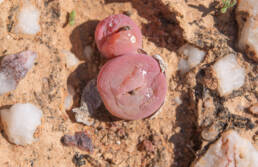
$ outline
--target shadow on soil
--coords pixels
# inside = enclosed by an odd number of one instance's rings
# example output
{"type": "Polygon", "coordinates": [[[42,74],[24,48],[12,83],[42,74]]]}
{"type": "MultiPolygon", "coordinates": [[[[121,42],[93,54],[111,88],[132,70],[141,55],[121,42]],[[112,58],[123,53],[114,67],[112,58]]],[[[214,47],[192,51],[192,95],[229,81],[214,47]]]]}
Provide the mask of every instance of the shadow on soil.
{"type": "MultiPolygon", "coordinates": [[[[94,40],[94,35],[95,29],[99,21],[97,20],[91,20],[82,24],[75,28],[70,36],[70,40],[72,44],[71,52],[75,54],[78,59],[85,61],[85,62],[79,65],[69,76],[66,84],[72,86],[75,90],[75,95],[73,99],[73,107],[71,108],[76,108],[80,106],[80,101],[82,93],[84,88],[91,79],[96,79],[99,71],[99,68],[105,61],[97,50],[94,40]],[[86,54],[84,48],[89,45],[92,50],[86,54]]],[[[109,122],[118,120],[108,113],[103,105],[102,105],[97,112],[92,115],[92,117],[100,121],[109,122]]],[[[72,121],[75,122],[74,114],[69,110],[66,111],[72,121]]]]}
{"type": "Polygon", "coordinates": [[[71,52],[75,54],[80,60],[85,60],[85,56],[83,55],[84,49],[88,44],[94,48],[94,35],[95,29],[99,21],[100,20],[90,20],[82,24],[75,28],[70,36],[70,40],[72,44],[72,47],[71,52]]]}
{"type": "Polygon", "coordinates": [[[190,97],[191,97],[188,92],[187,92],[180,97],[183,101],[181,105],[177,107],[176,112],[176,127],[180,127],[180,131],[172,136],[170,137],[169,142],[173,143],[174,145],[174,163],[170,166],[173,167],[189,167],[192,161],[196,158],[195,156],[195,152],[200,149],[201,145],[200,131],[199,133],[198,128],[197,121],[198,117],[196,113],[196,108],[192,105],[195,104],[190,97]]]}
{"type": "MultiPolygon", "coordinates": [[[[158,48],[159,47],[166,48],[171,51],[174,51],[184,44],[183,31],[183,30],[179,25],[177,20],[176,17],[178,14],[177,12],[171,12],[171,11],[168,6],[164,4],[159,0],[105,0],[106,4],[112,3],[125,2],[130,2],[140,16],[148,20],[147,24],[142,23],[142,32],[145,37],[150,41],[154,42],[158,48]]],[[[129,11],[125,11],[123,12],[130,13],[130,11],[129,11]]]]}
{"type": "Polygon", "coordinates": [[[235,8],[232,8],[228,9],[226,13],[221,13],[220,10],[221,7],[217,1],[215,1],[211,3],[210,2],[209,6],[200,5],[200,3],[198,6],[193,4],[188,4],[188,6],[202,12],[202,17],[206,17],[208,15],[212,15],[214,19],[215,24],[214,25],[217,30],[221,33],[228,37],[228,42],[227,42],[229,46],[235,49],[237,49],[237,47],[235,46],[238,34],[237,35],[238,28],[237,23],[235,17],[235,8]]]}

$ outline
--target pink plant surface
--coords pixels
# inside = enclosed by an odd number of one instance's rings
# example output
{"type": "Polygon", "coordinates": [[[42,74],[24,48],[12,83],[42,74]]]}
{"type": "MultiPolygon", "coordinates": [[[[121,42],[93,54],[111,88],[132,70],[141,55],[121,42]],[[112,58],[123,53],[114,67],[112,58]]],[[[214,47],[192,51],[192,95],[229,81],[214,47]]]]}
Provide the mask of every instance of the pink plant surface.
{"type": "Polygon", "coordinates": [[[97,85],[98,90],[107,110],[113,115],[122,119],[131,120],[136,120],[145,118],[151,115],[158,110],[162,105],[164,101],[167,90],[167,86],[165,74],[161,72],[161,69],[158,62],[149,55],[129,53],[110,60],[102,67],[98,76],[97,85]]]}
{"type": "Polygon", "coordinates": [[[137,50],[142,48],[142,35],[140,30],[134,21],[129,17],[125,15],[121,14],[116,14],[118,15],[112,15],[106,18],[100,22],[97,26],[95,33],[95,40],[98,48],[102,55],[107,58],[111,58],[122,55],[128,53],[137,53],[137,50]]]}

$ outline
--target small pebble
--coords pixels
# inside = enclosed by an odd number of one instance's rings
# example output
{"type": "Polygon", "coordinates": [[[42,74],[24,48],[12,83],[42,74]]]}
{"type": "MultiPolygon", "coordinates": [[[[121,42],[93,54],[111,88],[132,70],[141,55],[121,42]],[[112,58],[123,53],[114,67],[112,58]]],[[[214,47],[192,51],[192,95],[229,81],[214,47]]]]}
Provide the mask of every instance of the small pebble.
{"type": "Polygon", "coordinates": [[[99,95],[98,91],[96,87],[97,82],[96,79],[92,79],[94,80],[89,81],[83,90],[81,98],[81,105],[79,108],[75,108],[71,111],[74,113],[75,113],[75,118],[77,122],[82,123],[88,126],[92,125],[94,123],[94,119],[90,117],[92,117],[97,109],[101,106],[102,102],[102,101],[99,95]]]}
{"type": "Polygon", "coordinates": [[[69,146],[75,146],[82,150],[86,151],[91,152],[93,151],[93,147],[91,138],[88,136],[86,132],[76,132],[74,136],[68,135],[64,135],[61,140],[64,145],[69,146]]]}
{"type": "Polygon", "coordinates": [[[66,57],[66,63],[68,67],[72,67],[77,65],[81,62],[80,61],[72,52],[65,50],[62,51],[62,52],[66,57]]]}
{"type": "Polygon", "coordinates": [[[243,86],[245,82],[245,69],[241,67],[238,63],[235,55],[231,54],[230,54],[226,56],[217,61],[214,65],[213,68],[216,74],[217,80],[218,78],[219,87],[219,91],[220,95],[227,95],[231,93],[232,93],[233,90],[236,90],[243,86]]]}
{"type": "Polygon", "coordinates": [[[95,110],[99,108],[101,106],[102,102],[101,98],[98,92],[97,87],[96,88],[97,83],[96,79],[92,79],[94,80],[89,81],[83,90],[81,98],[81,106],[83,103],[87,104],[89,111],[90,114],[93,114],[95,110]]]}
{"type": "Polygon", "coordinates": [[[1,119],[4,126],[4,130],[7,136],[8,136],[8,140],[13,143],[18,145],[22,145],[31,144],[36,141],[33,136],[36,129],[41,123],[42,111],[38,108],[32,104],[28,103],[24,104],[16,104],[12,106],[9,110],[1,110],[0,115],[1,115],[1,119]]]}
{"type": "Polygon", "coordinates": [[[29,51],[24,51],[19,53],[11,55],[8,55],[3,58],[1,62],[0,73],[0,95],[4,94],[15,89],[20,81],[22,79],[26,76],[27,72],[31,69],[34,64],[34,60],[36,59],[37,55],[35,52],[29,51]]]}
{"type": "Polygon", "coordinates": [[[178,105],[181,105],[182,103],[182,101],[180,97],[178,96],[174,98],[174,102],[178,105]]]}
{"type": "Polygon", "coordinates": [[[215,125],[212,125],[211,127],[204,129],[201,133],[202,138],[207,141],[212,141],[216,139],[220,132],[218,128],[217,129],[215,125]]]}
{"type": "Polygon", "coordinates": [[[21,9],[19,13],[17,18],[18,20],[18,22],[15,28],[15,31],[18,33],[22,33],[26,34],[33,35],[37,34],[40,30],[39,20],[40,18],[40,11],[35,7],[27,2],[26,2],[22,8],[21,9]]]}
{"type": "Polygon", "coordinates": [[[90,126],[94,124],[94,120],[95,119],[91,118],[90,112],[89,114],[89,109],[86,103],[82,104],[79,108],[77,108],[72,109],[72,111],[75,115],[75,119],[77,123],[78,122],[84,124],[88,126],[90,126]]]}
{"type": "Polygon", "coordinates": [[[66,86],[68,87],[68,94],[65,99],[64,104],[66,110],[72,109],[71,108],[73,104],[73,96],[75,95],[75,91],[73,87],[70,85],[66,86]]]}
{"type": "Polygon", "coordinates": [[[198,48],[193,46],[189,44],[186,44],[179,48],[179,54],[185,55],[186,59],[180,59],[178,67],[179,71],[183,74],[189,71],[193,68],[200,64],[203,60],[205,56],[206,52],[203,51],[198,48]]]}

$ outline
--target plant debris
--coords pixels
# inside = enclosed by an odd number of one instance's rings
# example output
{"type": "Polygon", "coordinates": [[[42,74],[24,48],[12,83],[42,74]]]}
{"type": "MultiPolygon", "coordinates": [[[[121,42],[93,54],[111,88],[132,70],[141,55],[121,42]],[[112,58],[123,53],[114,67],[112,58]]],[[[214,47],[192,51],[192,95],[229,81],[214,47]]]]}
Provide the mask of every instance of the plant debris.
{"type": "Polygon", "coordinates": [[[223,6],[220,11],[222,12],[220,13],[226,13],[229,8],[231,8],[236,5],[237,1],[235,0],[222,0],[223,6]]]}
{"type": "Polygon", "coordinates": [[[69,15],[69,25],[73,26],[75,23],[75,21],[76,13],[74,9],[69,15]]]}

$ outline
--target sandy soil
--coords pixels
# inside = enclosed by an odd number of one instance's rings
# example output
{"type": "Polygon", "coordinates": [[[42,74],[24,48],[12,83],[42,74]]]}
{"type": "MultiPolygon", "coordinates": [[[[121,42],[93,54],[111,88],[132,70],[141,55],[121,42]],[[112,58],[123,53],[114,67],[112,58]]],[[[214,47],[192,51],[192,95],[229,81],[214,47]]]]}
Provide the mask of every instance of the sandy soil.
{"type": "Polygon", "coordinates": [[[34,67],[20,83],[16,90],[0,97],[0,109],[6,108],[13,104],[30,102],[40,107],[44,113],[41,125],[35,135],[39,140],[33,144],[25,147],[14,145],[8,142],[3,131],[0,137],[0,167],[65,167],[80,166],[85,162],[82,166],[147,167],[188,167],[194,159],[201,155],[206,150],[208,145],[219,137],[219,134],[228,129],[234,129],[250,140],[257,148],[258,122],[257,115],[250,113],[248,107],[257,102],[258,90],[257,66],[236,48],[237,34],[237,27],[233,8],[225,14],[221,14],[218,9],[220,7],[219,0],[97,0],[36,0],[31,2],[41,11],[40,25],[42,30],[37,35],[33,36],[22,35],[13,33],[13,27],[16,22],[16,16],[24,1],[19,0],[5,0],[0,6],[0,57],[27,49],[38,52],[38,57],[34,67]],[[161,113],[156,118],[136,121],[125,121],[114,118],[102,106],[94,117],[95,122],[91,127],[76,123],[71,111],[65,111],[63,104],[67,91],[67,83],[71,83],[75,88],[76,92],[73,107],[78,107],[82,90],[88,81],[97,76],[99,68],[104,62],[97,50],[94,41],[94,31],[98,21],[110,15],[119,13],[127,13],[141,28],[144,36],[143,47],[149,55],[160,54],[169,66],[166,73],[169,86],[169,91],[161,113]],[[209,71],[214,62],[228,53],[237,53],[239,62],[246,70],[246,82],[242,88],[225,97],[219,96],[209,71]],[[180,76],[177,70],[177,65],[180,57],[177,53],[177,49],[187,42],[207,51],[207,55],[202,63],[184,76],[180,76]],[[71,134],[82,130],[86,131],[92,139],[94,146],[94,151],[90,153],[82,151],[75,147],[66,147],[59,141],[64,134],[71,134]],[[65,57],[61,50],[71,50],[82,61],[76,68],[68,68],[65,63],[65,57]],[[74,26],[66,25],[68,12],[76,10],[76,22],[74,26]],[[91,60],[87,59],[83,53],[85,46],[91,46],[94,52],[91,60]],[[176,98],[182,99],[182,104],[177,103],[176,98]],[[214,136],[209,135],[210,131],[216,131],[214,136]]]}

